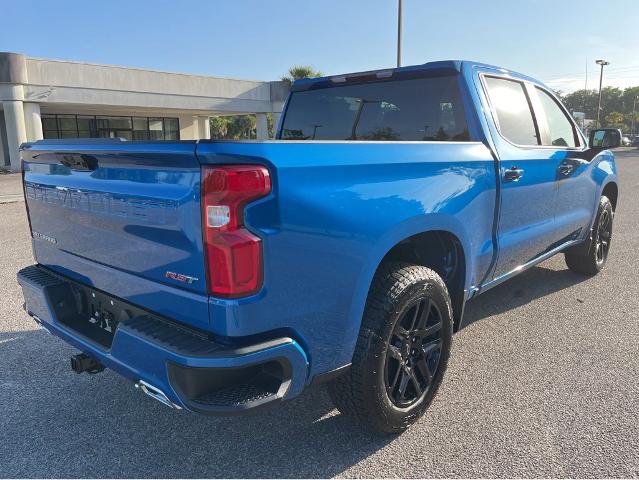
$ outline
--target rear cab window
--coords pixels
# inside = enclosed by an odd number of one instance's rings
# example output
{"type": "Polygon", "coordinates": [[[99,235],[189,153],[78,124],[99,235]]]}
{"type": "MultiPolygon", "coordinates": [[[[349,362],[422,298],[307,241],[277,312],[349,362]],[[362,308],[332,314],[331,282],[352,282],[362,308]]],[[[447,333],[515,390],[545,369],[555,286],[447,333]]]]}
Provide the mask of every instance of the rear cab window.
{"type": "Polygon", "coordinates": [[[362,141],[469,141],[469,134],[457,74],[433,77],[371,81],[364,83],[336,85],[302,91],[294,91],[291,95],[283,121],[279,139],[285,140],[339,140],[362,141]]]}

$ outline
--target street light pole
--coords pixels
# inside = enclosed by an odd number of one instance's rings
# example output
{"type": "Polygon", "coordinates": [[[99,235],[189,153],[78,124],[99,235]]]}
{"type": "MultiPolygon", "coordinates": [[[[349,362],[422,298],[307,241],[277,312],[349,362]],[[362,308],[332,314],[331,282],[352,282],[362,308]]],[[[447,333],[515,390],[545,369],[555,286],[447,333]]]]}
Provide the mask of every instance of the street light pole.
{"type": "Polygon", "coordinates": [[[602,88],[603,70],[604,66],[609,65],[610,62],[603,60],[596,60],[596,64],[601,65],[599,87],[598,104],[596,122],[596,128],[600,128],[601,99],[602,101],[602,88]]]}
{"type": "Polygon", "coordinates": [[[401,67],[401,61],[402,39],[402,0],[398,0],[398,15],[397,48],[397,67],[401,67]]]}
{"type": "MultiPolygon", "coordinates": [[[[638,98],[639,100],[639,96],[635,96],[635,98],[633,100],[633,108],[631,120],[631,136],[634,136],[634,132],[636,109],[636,102],[638,98]]],[[[634,141],[634,138],[630,139],[634,141]]]]}

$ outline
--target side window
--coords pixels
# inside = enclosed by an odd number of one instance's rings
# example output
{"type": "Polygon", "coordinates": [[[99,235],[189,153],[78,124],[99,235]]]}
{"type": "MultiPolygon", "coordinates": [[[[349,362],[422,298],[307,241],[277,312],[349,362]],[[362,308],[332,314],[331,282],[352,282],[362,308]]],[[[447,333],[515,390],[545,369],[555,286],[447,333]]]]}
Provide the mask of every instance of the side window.
{"type": "Polygon", "coordinates": [[[571,122],[552,96],[540,88],[536,87],[546,120],[548,126],[550,138],[550,143],[545,140],[543,144],[561,147],[574,147],[578,146],[575,131],[571,122]]]}
{"type": "Polygon", "coordinates": [[[536,145],[540,143],[525,88],[522,82],[502,78],[490,77],[484,77],[492,106],[496,114],[500,133],[508,140],[518,145],[536,145]]]}

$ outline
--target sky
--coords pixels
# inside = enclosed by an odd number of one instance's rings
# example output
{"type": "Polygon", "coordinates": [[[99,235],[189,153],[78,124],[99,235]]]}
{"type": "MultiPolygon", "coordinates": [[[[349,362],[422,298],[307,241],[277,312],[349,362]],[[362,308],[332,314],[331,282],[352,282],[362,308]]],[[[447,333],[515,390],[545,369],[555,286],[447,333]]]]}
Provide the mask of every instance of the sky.
{"type": "MultiPolygon", "coordinates": [[[[0,15],[5,18],[0,29],[0,51],[12,51],[30,56],[126,66],[185,73],[263,80],[278,80],[290,66],[300,64],[310,65],[328,75],[391,67],[396,63],[397,0],[187,0],[183,1],[153,0],[64,1],[0,0],[0,15]]],[[[404,0],[403,65],[446,59],[471,59],[519,71],[546,82],[550,87],[567,92],[585,87],[587,66],[587,87],[597,89],[599,68],[594,61],[601,57],[612,63],[604,71],[604,85],[623,87],[639,85],[639,0],[404,0]]]]}

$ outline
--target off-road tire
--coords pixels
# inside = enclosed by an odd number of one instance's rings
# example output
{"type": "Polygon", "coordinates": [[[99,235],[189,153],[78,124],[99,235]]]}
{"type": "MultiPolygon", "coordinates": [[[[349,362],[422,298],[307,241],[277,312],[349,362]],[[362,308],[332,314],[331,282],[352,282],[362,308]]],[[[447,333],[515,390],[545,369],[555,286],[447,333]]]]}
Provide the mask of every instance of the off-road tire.
{"type": "Polygon", "coordinates": [[[423,266],[393,262],[381,266],[375,276],[369,292],[350,370],[345,374],[329,382],[327,386],[329,395],[337,409],[343,414],[349,415],[372,430],[383,433],[397,433],[405,430],[422,416],[432,401],[442,380],[450,354],[453,328],[453,318],[450,298],[446,287],[440,276],[432,270],[423,266]],[[399,408],[391,400],[385,373],[389,343],[396,333],[396,324],[404,318],[410,308],[423,299],[430,299],[438,309],[441,320],[441,347],[437,365],[429,386],[423,389],[422,397],[414,399],[416,403],[405,408],[399,408]]]}
{"type": "Polygon", "coordinates": [[[600,200],[595,220],[593,224],[592,238],[588,240],[589,244],[585,249],[586,253],[573,253],[574,249],[565,253],[565,261],[569,269],[576,273],[591,276],[595,275],[601,271],[606,265],[612,236],[612,231],[614,214],[611,202],[606,196],[602,196],[600,200]],[[602,255],[601,247],[605,243],[605,250],[602,255]],[[602,222],[608,222],[608,227],[602,224],[602,222]]]}

